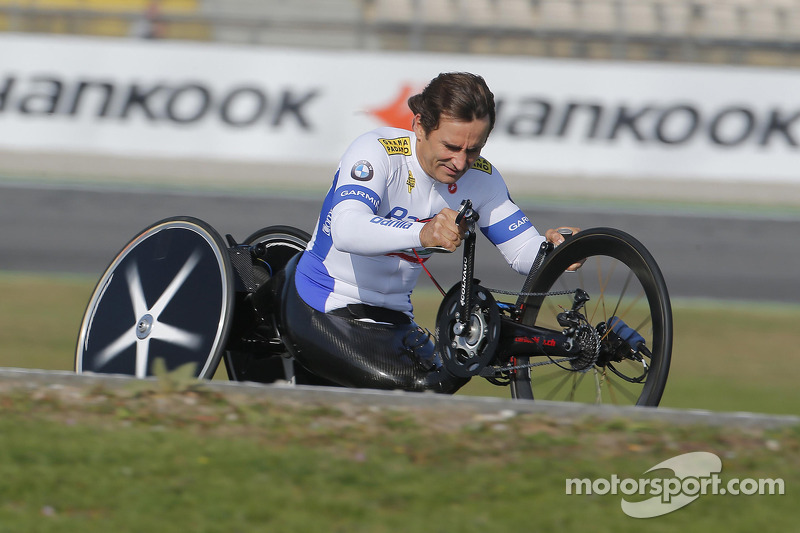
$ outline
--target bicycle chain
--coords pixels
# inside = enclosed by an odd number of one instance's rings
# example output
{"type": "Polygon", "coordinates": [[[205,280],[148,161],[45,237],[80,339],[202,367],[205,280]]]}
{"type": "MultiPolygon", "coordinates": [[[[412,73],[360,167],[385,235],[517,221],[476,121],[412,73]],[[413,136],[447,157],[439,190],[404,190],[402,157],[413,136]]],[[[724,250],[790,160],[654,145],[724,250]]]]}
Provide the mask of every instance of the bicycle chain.
{"type": "Polygon", "coordinates": [[[534,296],[536,297],[541,296],[546,297],[551,296],[555,296],[568,295],[576,293],[578,291],[576,289],[572,290],[556,291],[548,292],[518,292],[492,288],[484,287],[488,291],[494,293],[509,295],[524,296],[534,296]]]}
{"type": "Polygon", "coordinates": [[[503,367],[497,367],[496,371],[505,372],[524,369],[561,363],[568,362],[576,358],[565,357],[560,359],[549,359],[548,361],[544,361],[522,365],[518,365],[503,367]]]}

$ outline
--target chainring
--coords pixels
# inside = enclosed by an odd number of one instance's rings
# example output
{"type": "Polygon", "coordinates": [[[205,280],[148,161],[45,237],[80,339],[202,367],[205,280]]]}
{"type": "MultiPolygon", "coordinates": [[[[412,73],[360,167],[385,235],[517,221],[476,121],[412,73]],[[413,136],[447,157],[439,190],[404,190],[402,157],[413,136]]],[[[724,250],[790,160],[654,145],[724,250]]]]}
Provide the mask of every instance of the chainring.
{"type": "Polygon", "coordinates": [[[472,288],[472,307],[467,320],[462,321],[459,314],[460,285],[456,284],[445,296],[439,309],[436,324],[436,349],[441,356],[445,367],[450,373],[458,377],[470,377],[478,375],[492,361],[499,344],[501,320],[497,303],[489,291],[475,282],[472,288]],[[463,327],[460,334],[455,332],[463,327]]]}

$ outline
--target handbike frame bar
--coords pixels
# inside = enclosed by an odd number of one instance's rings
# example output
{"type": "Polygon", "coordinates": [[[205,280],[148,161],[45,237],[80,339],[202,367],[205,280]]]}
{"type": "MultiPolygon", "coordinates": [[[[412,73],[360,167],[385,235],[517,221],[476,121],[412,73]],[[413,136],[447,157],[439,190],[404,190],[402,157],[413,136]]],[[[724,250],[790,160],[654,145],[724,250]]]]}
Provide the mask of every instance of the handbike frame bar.
{"type": "Polygon", "coordinates": [[[531,325],[526,325],[506,317],[501,317],[501,324],[500,341],[496,357],[502,361],[521,355],[528,356],[571,357],[579,355],[580,347],[573,342],[571,338],[559,331],[531,325]]]}

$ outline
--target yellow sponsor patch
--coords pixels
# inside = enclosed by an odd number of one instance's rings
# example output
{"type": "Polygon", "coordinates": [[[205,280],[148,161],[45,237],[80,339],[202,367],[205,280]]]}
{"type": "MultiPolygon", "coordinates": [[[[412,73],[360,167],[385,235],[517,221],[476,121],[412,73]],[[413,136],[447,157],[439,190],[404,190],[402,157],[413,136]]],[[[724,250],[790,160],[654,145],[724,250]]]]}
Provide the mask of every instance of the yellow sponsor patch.
{"type": "Polygon", "coordinates": [[[479,157],[472,166],[472,168],[482,171],[488,174],[492,174],[493,169],[491,164],[487,160],[482,157],[479,157]]]}
{"type": "Polygon", "coordinates": [[[410,137],[398,137],[400,138],[388,139],[378,139],[379,141],[384,147],[389,155],[404,155],[411,156],[410,137]]]}
{"type": "Polygon", "coordinates": [[[408,174],[408,178],[406,183],[408,187],[408,192],[411,193],[415,186],[415,179],[411,171],[409,170],[408,174]]]}

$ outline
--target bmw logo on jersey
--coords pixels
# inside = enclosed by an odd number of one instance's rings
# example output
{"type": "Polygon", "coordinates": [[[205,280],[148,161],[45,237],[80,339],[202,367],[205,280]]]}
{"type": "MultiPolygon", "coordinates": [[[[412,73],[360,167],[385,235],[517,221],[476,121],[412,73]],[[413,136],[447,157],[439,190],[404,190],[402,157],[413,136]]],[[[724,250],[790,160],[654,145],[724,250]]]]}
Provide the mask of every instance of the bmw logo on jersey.
{"type": "Polygon", "coordinates": [[[369,161],[364,160],[360,160],[352,167],[351,172],[351,177],[358,181],[367,181],[371,180],[374,175],[374,171],[372,166],[369,161]]]}

